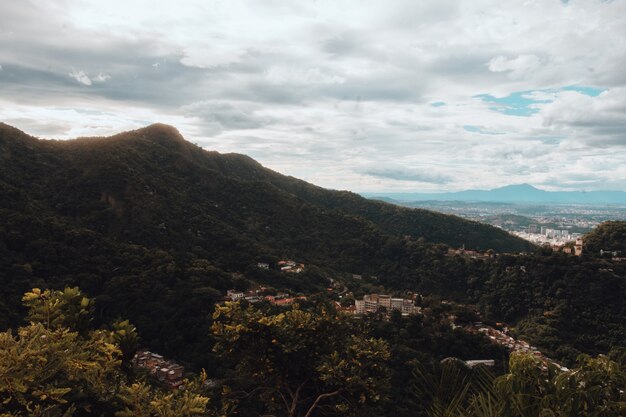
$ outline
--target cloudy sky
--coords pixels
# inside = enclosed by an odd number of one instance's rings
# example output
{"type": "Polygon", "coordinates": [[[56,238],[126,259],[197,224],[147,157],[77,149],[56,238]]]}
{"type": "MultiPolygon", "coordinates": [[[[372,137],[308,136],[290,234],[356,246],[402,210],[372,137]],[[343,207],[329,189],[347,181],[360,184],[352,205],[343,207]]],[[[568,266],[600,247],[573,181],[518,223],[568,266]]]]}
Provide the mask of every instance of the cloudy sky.
{"type": "Polygon", "coordinates": [[[246,153],[272,169],[330,188],[363,191],[452,191],[471,188],[487,189],[509,184],[528,183],[548,190],[626,190],[626,1],[572,0],[509,1],[493,0],[348,1],[334,0],[281,1],[187,0],[168,2],[153,0],[8,0],[0,2],[0,120],[40,137],[65,139],[80,136],[107,135],[161,121],[176,126],[187,139],[213,151],[246,153]]]}

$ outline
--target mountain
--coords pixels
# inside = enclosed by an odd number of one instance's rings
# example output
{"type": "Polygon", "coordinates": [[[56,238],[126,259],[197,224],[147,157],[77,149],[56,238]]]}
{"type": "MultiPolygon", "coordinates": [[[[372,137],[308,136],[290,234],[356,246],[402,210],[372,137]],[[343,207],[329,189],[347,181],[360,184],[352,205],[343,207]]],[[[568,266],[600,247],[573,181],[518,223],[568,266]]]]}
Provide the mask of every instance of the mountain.
{"type": "Polygon", "coordinates": [[[362,193],[365,197],[401,201],[422,201],[426,200],[484,202],[527,203],[542,204],[546,203],[567,204],[626,204],[626,191],[595,191],[551,192],[538,189],[528,184],[506,186],[490,190],[470,190],[447,193],[362,193]]]}
{"type": "Polygon", "coordinates": [[[334,241],[360,239],[369,234],[421,237],[430,242],[500,251],[519,251],[529,249],[528,243],[495,228],[426,210],[400,208],[390,204],[367,200],[353,193],[327,190],[267,169],[247,156],[206,151],[188,142],[173,127],[156,125],[106,138],[85,138],[67,141],[38,140],[4,124],[0,130],[0,191],[9,198],[3,198],[5,208],[19,209],[34,208],[108,236],[150,246],[181,244],[185,246],[198,244],[224,253],[224,240],[239,243],[241,252],[252,254],[271,248],[276,253],[293,253],[313,261],[317,257],[313,253],[338,248],[323,249],[317,242],[320,236],[334,241]]]}

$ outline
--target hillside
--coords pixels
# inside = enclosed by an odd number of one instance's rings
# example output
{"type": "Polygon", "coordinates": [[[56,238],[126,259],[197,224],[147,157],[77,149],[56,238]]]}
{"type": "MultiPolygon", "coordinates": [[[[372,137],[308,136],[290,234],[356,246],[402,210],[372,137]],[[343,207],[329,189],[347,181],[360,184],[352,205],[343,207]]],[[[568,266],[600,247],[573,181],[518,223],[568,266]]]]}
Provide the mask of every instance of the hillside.
{"type": "Polygon", "coordinates": [[[584,236],[585,250],[588,253],[598,256],[601,250],[612,252],[616,251],[620,252],[620,256],[624,257],[626,254],[626,221],[608,221],[601,224],[593,230],[584,236]]]}
{"type": "MultiPolygon", "coordinates": [[[[526,251],[531,247],[525,242],[495,228],[424,210],[400,208],[393,205],[370,201],[348,192],[330,191],[272,171],[243,155],[207,152],[185,141],[175,129],[164,125],[153,125],[147,128],[110,137],[59,141],[37,140],[7,126],[0,130],[0,156],[2,163],[0,186],[9,199],[4,199],[3,208],[33,207],[104,235],[149,246],[202,246],[205,250],[224,256],[234,245],[253,256],[264,252],[305,257],[311,262],[327,262],[337,250],[352,250],[346,242],[372,235],[381,240],[384,234],[406,235],[448,245],[502,251],[526,251]],[[312,258],[311,252],[320,253],[319,259],[312,258]]],[[[369,258],[364,252],[355,258],[355,265],[369,258]]],[[[243,264],[231,258],[233,264],[243,264]]]]}

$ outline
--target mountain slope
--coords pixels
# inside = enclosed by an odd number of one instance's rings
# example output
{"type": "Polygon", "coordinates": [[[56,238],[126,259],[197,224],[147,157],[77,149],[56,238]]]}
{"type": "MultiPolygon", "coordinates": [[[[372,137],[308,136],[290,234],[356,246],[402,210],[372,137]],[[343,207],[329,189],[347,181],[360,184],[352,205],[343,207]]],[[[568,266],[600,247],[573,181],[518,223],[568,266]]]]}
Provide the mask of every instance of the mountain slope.
{"type": "Polygon", "coordinates": [[[603,223],[584,236],[585,252],[597,256],[599,255],[601,250],[612,252],[617,251],[621,257],[626,257],[626,221],[608,221],[603,223]]]}
{"type": "MultiPolygon", "coordinates": [[[[299,256],[318,251],[331,252],[340,248],[324,248],[319,245],[320,238],[325,243],[343,238],[350,240],[373,234],[379,239],[385,234],[420,236],[429,241],[483,249],[492,248],[498,251],[516,251],[529,249],[529,244],[495,228],[424,210],[400,208],[386,203],[369,201],[353,193],[326,190],[267,169],[246,156],[205,151],[185,141],[173,127],[156,125],[111,137],[58,141],[37,140],[5,125],[1,130],[0,151],[3,166],[0,181],[8,205],[38,205],[41,209],[74,221],[98,232],[150,246],[159,246],[162,241],[186,245],[201,243],[218,252],[233,250],[224,242],[232,239],[239,246],[236,251],[247,252],[271,248],[284,252],[294,251],[299,256]]],[[[367,258],[365,252],[359,261],[367,258]]]]}
{"type": "Polygon", "coordinates": [[[373,198],[382,197],[402,201],[422,201],[426,200],[445,201],[461,201],[533,203],[587,204],[626,204],[626,192],[621,191],[559,192],[550,192],[538,189],[528,184],[520,184],[518,185],[511,185],[490,190],[470,190],[447,193],[368,193],[363,195],[373,198]]]}

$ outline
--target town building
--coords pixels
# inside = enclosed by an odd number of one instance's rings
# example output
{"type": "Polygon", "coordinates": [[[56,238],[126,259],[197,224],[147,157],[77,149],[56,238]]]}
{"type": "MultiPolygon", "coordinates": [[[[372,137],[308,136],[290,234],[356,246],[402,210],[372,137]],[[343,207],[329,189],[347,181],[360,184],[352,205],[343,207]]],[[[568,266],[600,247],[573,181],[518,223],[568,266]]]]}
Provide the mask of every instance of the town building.
{"type": "Polygon", "coordinates": [[[184,370],[183,366],[171,361],[165,360],[164,356],[145,350],[141,350],[136,353],[131,362],[132,366],[137,369],[142,369],[148,372],[148,374],[161,383],[172,389],[180,389],[184,382],[183,378],[184,370]]]}
{"type": "Polygon", "coordinates": [[[387,312],[394,310],[400,311],[402,315],[406,315],[418,313],[420,312],[420,308],[415,305],[413,299],[393,298],[389,295],[377,294],[369,294],[364,296],[362,300],[355,300],[355,306],[354,313],[356,314],[375,313],[381,310],[385,310],[387,312]]]}
{"type": "Polygon", "coordinates": [[[280,269],[282,272],[295,273],[299,273],[303,271],[305,267],[305,265],[300,263],[296,263],[295,261],[291,260],[282,260],[277,263],[277,264],[280,269]]]}
{"type": "Polygon", "coordinates": [[[233,301],[237,301],[243,299],[244,299],[245,295],[244,293],[233,289],[229,290],[227,290],[227,294],[226,297],[233,301]]]}

